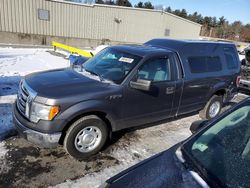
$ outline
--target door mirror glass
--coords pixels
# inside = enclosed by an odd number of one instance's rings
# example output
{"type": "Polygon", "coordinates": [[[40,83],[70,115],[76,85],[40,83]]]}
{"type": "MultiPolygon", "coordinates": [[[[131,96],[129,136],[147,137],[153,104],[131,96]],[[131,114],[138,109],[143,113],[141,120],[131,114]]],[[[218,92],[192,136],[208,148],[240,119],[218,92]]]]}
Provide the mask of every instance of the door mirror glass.
{"type": "Polygon", "coordinates": [[[89,59],[86,57],[80,56],[71,54],[69,57],[70,67],[71,68],[77,71],[80,71],[81,73],[82,69],[82,65],[89,59]]]}
{"type": "Polygon", "coordinates": [[[151,82],[152,81],[147,80],[139,79],[136,81],[130,81],[130,87],[136,89],[145,91],[149,91],[150,90],[151,82]]]}
{"type": "Polygon", "coordinates": [[[207,125],[205,124],[209,121],[207,120],[200,120],[193,122],[190,127],[190,130],[192,133],[193,134],[197,132],[203,127],[205,126],[203,125],[207,125]]]}

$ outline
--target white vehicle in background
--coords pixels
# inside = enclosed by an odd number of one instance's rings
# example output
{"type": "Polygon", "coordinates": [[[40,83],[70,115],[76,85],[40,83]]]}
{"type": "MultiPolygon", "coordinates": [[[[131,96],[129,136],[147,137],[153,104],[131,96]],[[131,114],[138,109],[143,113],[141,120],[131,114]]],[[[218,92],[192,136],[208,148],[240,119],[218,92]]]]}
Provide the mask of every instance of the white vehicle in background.
{"type": "Polygon", "coordinates": [[[245,55],[245,49],[248,47],[245,45],[237,44],[239,45],[236,45],[237,50],[240,55],[245,55]]]}
{"type": "Polygon", "coordinates": [[[99,52],[108,47],[110,45],[99,45],[99,47],[98,45],[94,51],[91,52],[95,55],[99,52]]]}

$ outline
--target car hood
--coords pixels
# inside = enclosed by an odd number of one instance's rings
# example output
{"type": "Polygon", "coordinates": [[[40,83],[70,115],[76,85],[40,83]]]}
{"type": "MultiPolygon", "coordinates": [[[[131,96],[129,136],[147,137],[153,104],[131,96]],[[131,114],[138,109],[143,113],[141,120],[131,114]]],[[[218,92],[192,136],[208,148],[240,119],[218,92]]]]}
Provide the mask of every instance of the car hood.
{"type": "Polygon", "coordinates": [[[33,89],[36,92],[38,96],[49,98],[61,98],[70,96],[74,95],[75,96],[79,94],[94,93],[99,91],[103,91],[109,85],[108,83],[100,82],[96,76],[85,76],[88,74],[81,74],[71,69],[56,69],[58,70],[53,70],[36,73],[31,74],[25,77],[25,81],[29,87],[33,89]]]}
{"type": "Polygon", "coordinates": [[[196,188],[201,186],[194,180],[190,174],[178,160],[175,153],[177,146],[175,146],[166,151],[161,153],[146,160],[134,166],[107,180],[108,188],[119,187],[124,187],[122,188],[129,187],[131,188],[136,187],[147,187],[151,188],[164,187],[175,187],[185,188],[189,187],[196,188]]]}

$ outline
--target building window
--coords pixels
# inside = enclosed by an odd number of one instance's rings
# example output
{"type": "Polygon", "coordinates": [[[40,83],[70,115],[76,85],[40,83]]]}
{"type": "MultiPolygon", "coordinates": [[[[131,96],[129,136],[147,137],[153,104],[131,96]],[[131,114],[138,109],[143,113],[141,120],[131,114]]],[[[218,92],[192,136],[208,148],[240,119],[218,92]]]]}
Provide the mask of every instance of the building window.
{"type": "Polygon", "coordinates": [[[165,36],[170,36],[170,29],[165,29],[165,36]]]}
{"type": "Polygon", "coordinates": [[[38,9],[38,19],[48,21],[50,20],[50,16],[49,11],[50,10],[38,9]]]}

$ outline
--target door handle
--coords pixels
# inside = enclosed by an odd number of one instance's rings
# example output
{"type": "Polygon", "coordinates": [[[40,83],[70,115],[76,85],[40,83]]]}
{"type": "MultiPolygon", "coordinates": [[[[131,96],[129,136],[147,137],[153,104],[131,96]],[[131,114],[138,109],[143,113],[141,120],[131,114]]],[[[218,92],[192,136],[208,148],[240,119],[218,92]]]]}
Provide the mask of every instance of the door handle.
{"type": "Polygon", "coordinates": [[[167,87],[166,90],[166,94],[171,94],[175,92],[175,88],[173,87],[167,87]]]}

